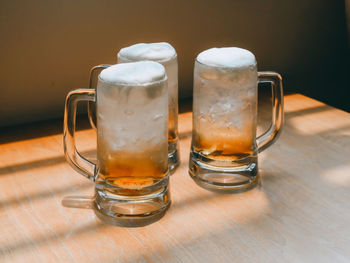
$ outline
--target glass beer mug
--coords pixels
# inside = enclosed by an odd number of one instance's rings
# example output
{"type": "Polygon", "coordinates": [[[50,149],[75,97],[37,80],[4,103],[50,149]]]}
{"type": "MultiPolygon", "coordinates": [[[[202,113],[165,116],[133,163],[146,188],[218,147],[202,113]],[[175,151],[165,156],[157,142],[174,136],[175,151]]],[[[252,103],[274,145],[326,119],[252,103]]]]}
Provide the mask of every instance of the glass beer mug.
{"type": "Polygon", "coordinates": [[[66,158],[74,169],[95,183],[95,195],[93,207],[97,216],[108,223],[120,225],[137,225],[152,222],[163,216],[170,203],[168,169],[168,132],[168,101],[167,78],[164,67],[159,63],[148,61],[113,65],[99,73],[97,89],[80,89],[70,92],[66,99],[64,125],[64,146],[66,158]],[[97,164],[93,163],[82,156],[76,149],[74,139],[76,111],[78,101],[91,101],[96,102],[97,131],[97,164]]]}
{"type": "Polygon", "coordinates": [[[228,48],[214,48],[204,51],[198,55],[195,62],[194,75],[193,108],[193,121],[192,142],[190,155],[189,174],[198,185],[209,190],[216,191],[237,192],[247,190],[257,185],[258,181],[258,161],[257,154],[265,149],[275,141],[280,132],[283,122],[283,100],[282,77],[276,72],[257,72],[257,65],[255,57],[250,51],[240,48],[230,47],[228,48]],[[261,82],[269,82],[272,86],[272,124],[266,132],[256,138],[257,120],[257,84],[261,82]]]}
{"type": "MultiPolygon", "coordinates": [[[[149,60],[157,62],[163,65],[165,68],[168,79],[168,135],[168,163],[170,171],[173,171],[178,166],[180,161],[178,139],[178,71],[177,54],[174,48],[169,43],[163,42],[157,43],[141,43],[126,47],[121,49],[118,54],[118,63],[124,63],[149,60]]],[[[94,88],[94,82],[96,73],[110,66],[107,64],[102,64],[92,68],[90,72],[90,88],[94,88]]],[[[96,126],[95,107],[94,102],[89,102],[89,117],[91,125],[94,127],[96,126]]]]}
{"type": "Polygon", "coordinates": [[[174,48],[169,43],[163,42],[157,43],[141,43],[126,47],[121,49],[118,54],[118,63],[122,63],[149,60],[158,62],[164,66],[165,68],[168,79],[168,112],[169,116],[168,123],[168,154],[169,168],[171,171],[179,165],[179,161],[178,130],[178,71],[177,54],[174,48]]]}

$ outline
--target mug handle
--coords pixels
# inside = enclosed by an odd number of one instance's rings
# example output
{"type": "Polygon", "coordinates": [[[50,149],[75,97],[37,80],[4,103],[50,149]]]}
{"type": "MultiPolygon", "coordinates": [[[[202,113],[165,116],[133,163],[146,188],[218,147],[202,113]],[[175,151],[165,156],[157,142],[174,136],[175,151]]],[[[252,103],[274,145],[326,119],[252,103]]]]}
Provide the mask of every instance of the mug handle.
{"type": "Polygon", "coordinates": [[[80,101],[87,101],[96,102],[96,91],[93,89],[77,89],[69,92],[66,98],[65,105],[64,119],[63,138],[64,150],[66,159],[73,168],[75,170],[89,179],[94,182],[96,178],[97,172],[97,166],[93,163],[85,158],[77,151],[75,143],[75,137],[76,117],[77,103],[80,101]]]}
{"type": "MultiPolygon", "coordinates": [[[[94,81],[96,78],[96,73],[98,73],[104,69],[109,67],[110,66],[112,65],[108,64],[102,64],[93,67],[90,69],[89,82],[89,88],[92,89],[96,90],[96,87],[94,87],[94,81]]],[[[88,116],[90,124],[96,132],[97,123],[96,120],[96,106],[95,102],[89,101],[88,104],[88,116]]]]}
{"type": "Polygon", "coordinates": [[[283,92],[282,79],[281,75],[275,72],[258,72],[258,83],[270,83],[272,90],[272,122],[269,128],[264,133],[257,137],[257,144],[259,153],[267,148],[275,142],[280,134],[284,119],[284,103],[283,92]]]}

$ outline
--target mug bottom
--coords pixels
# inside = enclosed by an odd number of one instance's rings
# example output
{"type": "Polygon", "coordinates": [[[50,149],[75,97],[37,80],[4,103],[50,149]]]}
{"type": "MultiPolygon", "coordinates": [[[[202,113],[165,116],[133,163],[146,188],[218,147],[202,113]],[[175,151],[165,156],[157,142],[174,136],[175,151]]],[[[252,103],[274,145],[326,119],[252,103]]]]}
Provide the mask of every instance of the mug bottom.
{"type": "Polygon", "coordinates": [[[235,165],[234,167],[213,165],[204,162],[195,157],[197,156],[191,152],[190,156],[189,165],[189,174],[196,183],[203,188],[214,192],[218,192],[237,193],[246,191],[252,189],[260,183],[258,172],[257,159],[253,157],[253,161],[243,165],[235,165]]]}
{"type": "Polygon", "coordinates": [[[106,223],[126,227],[136,227],[148,225],[162,218],[169,207],[171,203],[170,198],[170,193],[167,185],[163,188],[156,192],[146,195],[129,197],[131,196],[123,196],[109,193],[96,189],[95,200],[93,206],[94,211],[97,217],[106,223]]]}

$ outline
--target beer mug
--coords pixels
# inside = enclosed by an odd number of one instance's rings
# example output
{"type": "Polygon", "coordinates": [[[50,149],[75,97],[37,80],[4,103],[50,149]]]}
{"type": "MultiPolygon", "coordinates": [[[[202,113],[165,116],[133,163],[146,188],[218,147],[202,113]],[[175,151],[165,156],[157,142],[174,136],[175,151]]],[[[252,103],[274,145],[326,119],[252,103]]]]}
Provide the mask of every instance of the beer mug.
{"type": "MultiPolygon", "coordinates": [[[[174,48],[169,43],[163,42],[157,43],[141,43],[126,47],[121,49],[118,54],[118,63],[122,63],[142,61],[146,60],[158,62],[164,66],[165,68],[168,79],[168,136],[168,160],[169,170],[172,171],[178,166],[180,161],[178,139],[178,71],[177,54],[174,48]]],[[[94,88],[95,77],[98,72],[110,66],[107,64],[101,64],[92,68],[90,72],[90,88],[94,88]]],[[[96,126],[95,107],[94,103],[90,102],[89,105],[89,117],[91,125],[94,127],[96,126]]]]}
{"type": "Polygon", "coordinates": [[[149,60],[158,62],[164,66],[165,68],[168,79],[168,112],[169,116],[168,123],[168,156],[169,168],[172,172],[179,164],[180,159],[179,157],[178,134],[178,71],[177,54],[174,48],[169,43],[163,42],[157,43],[141,43],[126,47],[121,49],[118,54],[118,63],[122,63],[149,60]]]}
{"type": "Polygon", "coordinates": [[[214,48],[204,51],[198,55],[195,62],[194,75],[193,108],[193,122],[192,141],[189,166],[189,174],[198,185],[209,190],[223,192],[237,192],[247,190],[257,185],[258,181],[258,153],[270,146],[278,138],[283,122],[283,98],[282,77],[276,72],[257,72],[257,65],[255,57],[250,51],[241,48],[229,47],[227,48],[214,48]],[[268,130],[256,138],[257,120],[257,84],[263,82],[272,83],[272,122],[268,130]]]}
{"type": "Polygon", "coordinates": [[[134,226],[151,223],[163,216],[170,203],[168,169],[168,101],[167,78],[164,67],[160,63],[149,61],[128,63],[113,65],[101,71],[98,78],[97,89],[80,89],[72,91],[67,95],[65,107],[64,130],[64,149],[67,160],[74,169],[95,183],[95,196],[93,205],[96,215],[104,221],[113,224],[134,226]],[[82,156],[76,149],[74,138],[77,101],[89,101],[96,102],[97,132],[97,164],[93,163],[82,156]]]}

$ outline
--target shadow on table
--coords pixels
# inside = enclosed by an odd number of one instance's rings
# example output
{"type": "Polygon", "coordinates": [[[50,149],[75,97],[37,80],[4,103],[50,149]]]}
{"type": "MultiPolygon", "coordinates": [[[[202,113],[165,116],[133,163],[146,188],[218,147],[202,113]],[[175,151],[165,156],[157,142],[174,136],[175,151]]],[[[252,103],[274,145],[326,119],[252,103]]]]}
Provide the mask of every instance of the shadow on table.
{"type": "Polygon", "coordinates": [[[0,207],[1,209],[5,209],[13,205],[18,205],[30,200],[30,202],[32,202],[39,199],[43,199],[52,197],[57,194],[60,195],[77,192],[83,190],[88,189],[92,187],[92,183],[87,180],[86,183],[75,185],[73,185],[57,188],[53,190],[47,190],[35,193],[33,193],[29,195],[24,195],[20,197],[13,198],[0,201],[0,207]]]}
{"type": "MultiPolygon", "coordinates": [[[[79,190],[87,189],[87,188],[91,187],[91,182],[87,180],[86,183],[77,185],[76,186],[72,185],[67,187],[56,188],[55,190],[51,190],[43,191],[32,194],[5,200],[0,201],[0,208],[4,209],[9,206],[19,204],[28,200],[34,201],[38,199],[42,199],[46,198],[51,197],[56,194],[64,194],[79,190]]],[[[8,166],[0,168],[0,175],[7,175],[23,171],[26,171],[52,165],[54,165],[65,162],[65,158],[63,156],[59,157],[48,158],[41,160],[29,162],[8,166]]],[[[96,152],[94,149],[90,151],[84,151],[83,155],[92,159],[96,152]]]]}
{"type": "MultiPolygon", "coordinates": [[[[349,165],[350,147],[350,114],[347,114],[348,120],[345,116],[343,123],[340,116],[335,123],[332,119],[332,116],[337,116],[340,112],[335,113],[338,110],[327,105],[321,105],[317,102],[311,106],[306,104],[306,107],[302,108],[304,104],[296,105],[302,109],[294,110],[289,110],[285,112],[285,121],[281,136],[277,139],[277,143],[263,153],[269,158],[273,158],[272,154],[278,154],[284,151],[285,158],[291,157],[290,161],[297,162],[296,167],[314,167],[317,172],[321,177],[320,172],[326,173],[328,171],[334,170],[341,167],[349,165]],[[313,128],[312,124],[316,125],[313,133],[313,128]],[[334,123],[333,126],[328,123],[334,123]],[[330,113],[334,112],[334,115],[330,113]]],[[[259,101],[259,126],[264,128],[261,130],[266,130],[271,119],[271,106],[270,108],[271,99],[259,101]]],[[[338,184],[339,187],[350,187],[350,174],[342,176],[344,180],[344,184],[338,184]]],[[[301,96],[297,94],[291,94],[290,97],[301,96]]]]}
{"type": "MultiPolygon", "coordinates": [[[[2,127],[0,133],[0,145],[2,144],[31,139],[49,136],[53,135],[62,134],[63,132],[63,119],[55,119],[53,120],[43,121],[26,124],[7,127],[2,127]]],[[[76,130],[85,130],[91,128],[90,124],[86,115],[77,116],[76,123],[76,130]]]]}
{"type": "MultiPolygon", "coordinates": [[[[77,185],[73,185],[62,187],[57,188],[53,190],[47,190],[35,193],[28,195],[23,195],[22,197],[18,197],[1,201],[0,202],[0,208],[5,209],[12,205],[17,205],[28,200],[33,201],[40,199],[48,198],[54,195],[59,194],[65,194],[73,192],[77,192],[79,190],[83,190],[89,188],[91,188],[92,184],[88,179],[85,183],[77,185]]],[[[55,165],[66,161],[64,157],[60,156],[36,161],[28,162],[0,168],[0,175],[7,175],[23,171],[26,171],[52,165],[55,165]]],[[[82,154],[89,159],[94,159],[96,154],[96,150],[92,150],[90,151],[83,151],[82,154]]]]}
{"type": "MultiPolygon", "coordinates": [[[[302,144],[307,144],[309,140],[315,140],[319,137],[326,141],[331,145],[333,144],[340,147],[344,147],[350,144],[350,136],[347,134],[340,134],[340,132],[350,130],[350,125],[345,125],[340,128],[332,128],[313,134],[301,134],[290,122],[292,118],[300,116],[311,115],[317,113],[330,111],[334,109],[327,106],[319,106],[286,113],[286,120],[285,131],[289,137],[297,138],[298,144],[288,146],[296,153],[301,152],[298,160],[308,162],[308,158],[303,158],[303,154],[298,147],[302,144]]],[[[203,234],[196,240],[184,241],[181,245],[170,247],[167,251],[163,249],[161,254],[168,253],[175,255],[177,250],[181,250],[184,247],[195,251],[198,241],[214,240],[219,247],[220,242],[228,242],[233,229],[237,229],[237,223],[232,220],[229,224],[221,227],[214,233],[207,233],[203,230],[203,234]],[[220,240],[216,239],[220,236],[220,240]]],[[[45,245],[57,240],[59,238],[65,238],[67,234],[73,231],[69,229],[56,233],[27,240],[23,240],[13,244],[2,244],[1,250],[3,254],[0,258],[8,251],[12,254],[32,246],[45,245]]],[[[177,213],[186,209],[190,206],[211,202],[218,199],[219,194],[208,193],[206,196],[194,196],[186,200],[182,203],[174,204],[171,209],[177,213]]],[[[63,157],[47,159],[34,162],[16,165],[12,167],[1,168],[0,173],[4,174],[6,169],[12,172],[49,165],[55,163],[64,161],[63,157]]],[[[270,170],[263,173],[263,179],[268,189],[268,184],[272,184],[277,181],[288,176],[293,176],[293,174],[283,174],[283,171],[274,171],[270,170]]],[[[71,235],[76,235],[106,227],[108,225],[98,222],[76,228],[71,235]]],[[[341,158],[333,158],[331,161],[322,163],[322,169],[331,169],[338,166],[348,165],[348,158],[343,157],[341,158]]],[[[265,220],[261,220],[257,217],[243,224],[246,227],[256,229],[260,226],[268,227],[271,222],[265,220]]],[[[31,197],[25,197],[14,200],[3,201],[0,206],[5,207],[14,204],[18,204],[31,197]]],[[[331,154],[345,154],[342,152],[338,153],[330,148],[328,152],[320,153],[321,159],[327,160],[331,154]]],[[[33,198],[45,198],[50,196],[54,193],[45,191],[40,193],[35,194],[33,198]]],[[[130,259],[130,262],[142,261],[143,256],[139,256],[135,253],[134,257],[130,259]]],[[[240,253],[239,246],[233,248],[229,253],[240,253]]],[[[65,193],[71,190],[70,187],[65,189],[59,189],[57,193],[65,193]]],[[[274,232],[273,237],[276,238],[276,242],[284,243],[283,238],[279,239],[274,232]]],[[[187,132],[186,134],[180,134],[180,138],[188,138],[191,134],[187,132]]],[[[243,196],[235,195],[238,199],[243,196]]],[[[327,182],[322,183],[327,187],[327,182]]],[[[339,184],[338,186],[344,187],[344,185],[339,184]]],[[[265,117],[265,122],[269,119],[265,117]]],[[[304,201],[309,202],[306,198],[304,201]]],[[[279,212],[283,213],[283,209],[279,212]]]]}
{"type": "MultiPolygon", "coordinates": [[[[34,161],[26,162],[18,164],[6,166],[4,167],[0,167],[0,176],[2,175],[6,175],[23,171],[40,168],[48,166],[55,165],[61,163],[66,162],[66,160],[64,156],[58,156],[60,157],[55,157],[38,160],[34,161]]],[[[92,150],[88,151],[82,151],[82,155],[87,158],[91,160],[94,160],[96,155],[96,150],[92,150]]]]}
{"type": "MultiPolygon", "coordinates": [[[[339,133],[345,130],[350,130],[350,125],[345,125],[340,128],[329,129],[315,134],[302,134],[292,125],[290,125],[290,120],[295,117],[316,114],[314,113],[326,112],[334,109],[324,105],[318,106],[285,113],[285,125],[284,130],[289,133],[289,136],[298,138],[298,141],[302,141],[306,143],[317,136],[321,137],[329,142],[347,146],[345,145],[350,145],[350,135],[340,134],[339,133]]],[[[3,167],[0,168],[0,176],[17,172],[43,167],[65,162],[65,158],[62,156],[58,157],[50,158],[3,167]]],[[[271,116],[268,103],[272,101],[265,99],[260,103],[259,112],[265,111],[264,118],[260,118],[260,124],[266,128],[271,116]]],[[[348,160],[345,158],[333,158],[331,162],[322,163],[325,169],[348,164],[348,160]]],[[[13,203],[19,203],[27,198],[32,198],[32,195],[31,197],[24,197],[20,199],[4,201],[0,203],[3,206],[7,206],[13,203]]],[[[191,131],[178,134],[181,140],[191,138],[191,131]]],[[[50,196],[50,192],[43,192],[41,193],[37,193],[33,198],[44,198],[50,196]]],[[[93,156],[96,152],[95,151],[89,151],[83,152],[84,156],[93,156]]],[[[331,152],[321,153],[323,159],[327,160],[331,152]]],[[[60,189],[58,193],[65,193],[70,191],[70,189],[60,189]]],[[[298,145],[295,145],[294,150],[297,152],[298,145]]],[[[290,145],[292,151],[294,145],[290,145]]]]}
{"type": "MultiPolygon", "coordinates": [[[[0,255],[0,259],[6,256],[7,252],[9,252],[13,255],[15,253],[21,253],[21,251],[32,247],[37,249],[41,246],[46,246],[53,242],[56,242],[61,239],[63,240],[67,239],[67,235],[71,238],[80,235],[84,233],[97,231],[103,228],[109,228],[114,231],[120,231],[125,228],[114,226],[108,225],[100,221],[96,221],[85,225],[72,228],[67,224],[67,229],[57,232],[51,231],[51,234],[38,236],[39,237],[26,237],[29,239],[20,241],[12,244],[1,244],[0,255]]],[[[236,199],[236,197],[231,195],[223,195],[211,192],[203,191],[200,196],[192,196],[188,198],[183,202],[172,205],[171,210],[173,211],[172,214],[178,214],[182,212],[190,207],[196,206],[200,206],[219,199],[224,196],[231,199],[236,199]]],[[[250,195],[254,192],[247,192],[236,195],[238,196],[237,202],[246,202],[244,195],[250,195]]],[[[129,231],[137,231],[141,228],[132,228],[135,229],[129,231]]],[[[251,202],[257,203],[251,197],[251,202]]],[[[165,217],[169,216],[166,213],[165,217]]],[[[90,237],[94,239],[93,235],[90,237]]],[[[252,190],[255,191],[261,191],[259,190],[252,190]]],[[[158,222],[160,222],[164,219],[162,219],[158,222]]],[[[95,242],[99,242],[97,239],[95,242]]]]}
{"type": "Polygon", "coordinates": [[[6,256],[6,252],[10,252],[10,254],[21,253],[20,251],[30,248],[36,248],[41,246],[50,244],[50,242],[56,242],[61,239],[63,240],[67,238],[67,235],[71,236],[75,236],[89,232],[92,232],[108,226],[101,222],[95,222],[84,225],[80,225],[72,230],[72,228],[59,232],[55,232],[55,233],[43,236],[35,237],[34,238],[28,237],[30,239],[21,241],[13,244],[2,244],[0,251],[0,258],[6,256]]]}

